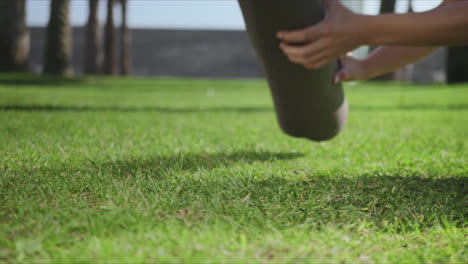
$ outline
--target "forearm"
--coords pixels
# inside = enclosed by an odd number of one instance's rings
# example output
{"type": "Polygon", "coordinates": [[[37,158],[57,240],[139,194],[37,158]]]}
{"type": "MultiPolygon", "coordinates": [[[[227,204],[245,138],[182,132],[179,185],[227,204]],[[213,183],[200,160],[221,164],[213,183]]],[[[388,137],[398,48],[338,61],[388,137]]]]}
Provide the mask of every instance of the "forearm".
{"type": "Polygon", "coordinates": [[[468,44],[468,1],[464,1],[449,5],[444,5],[430,11],[418,13],[398,14],[389,14],[377,16],[360,16],[360,32],[358,33],[362,39],[363,44],[376,45],[400,45],[423,46],[437,46],[460,45],[468,44]]]}
{"type": "Polygon", "coordinates": [[[414,62],[434,52],[439,47],[422,47],[400,46],[384,46],[378,48],[373,52],[365,59],[362,62],[366,78],[372,78],[386,73],[391,72],[401,67],[414,62]]]}

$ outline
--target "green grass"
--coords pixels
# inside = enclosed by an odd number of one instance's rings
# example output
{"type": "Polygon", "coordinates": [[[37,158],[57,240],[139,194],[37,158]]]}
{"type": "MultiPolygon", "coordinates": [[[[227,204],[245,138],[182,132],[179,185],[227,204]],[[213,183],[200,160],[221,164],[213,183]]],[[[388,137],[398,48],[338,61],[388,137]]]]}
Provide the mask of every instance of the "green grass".
{"type": "Polygon", "coordinates": [[[334,140],[320,143],[288,137],[279,131],[266,84],[262,81],[230,81],[167,79],[116,79],[92,78],[69,80],[21,75],[0,75],[0,261],[9,262],[363,262],[467,262],[468,169],[467,160],[468,138],[468,86],[415,86],[396,84],[365,83],[346,88],[351,110],[346,130],[334,140]]]}

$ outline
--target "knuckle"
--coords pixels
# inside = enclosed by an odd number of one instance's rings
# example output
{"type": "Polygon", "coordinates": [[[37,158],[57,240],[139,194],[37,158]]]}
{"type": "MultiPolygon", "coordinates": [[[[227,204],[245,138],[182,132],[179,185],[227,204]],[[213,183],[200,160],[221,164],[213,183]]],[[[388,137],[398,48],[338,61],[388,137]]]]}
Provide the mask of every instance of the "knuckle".
{"type": "Polygon", "coordinates": [[[317,34],[321,36],[326,36],[332,33],[333,31],[333,27],[332,25],[328,23],[324,23],[319,27],[317,29],[317,34]]]}
{"type": "Polygon", "coordinates": [[[316,64],[314,60],[310,60],[306,62],[308,65],[315,65],[316,64]]]}
{"type": "Polygon", "coordinates": [[[316,27],[309,27],[305,32],[306,38],[309,40],[313,39],[314,35],[316,35],[317,32],[316,27]]]}
{"type": "Polygon", "coordinates": [[[299,50],[299,56],[304,57],[306,56],[306,51],[304,49],[300,49],[302,50],[299,50]]]}
{"type": "Polygon", "coordinates": [[[307,49],[304,51],[304,55],[308,57],[310,57],[314,54],[313,50],[307,49]]]}
{"type": "Polygon", "coordinates": [[[319,67],[323,67],[328,64],[330,60],[329,59],[325,59],[323,60],[318,63],[319,67]]]}
{"type": "Polygon", "coordinates": [[[316,56],[313,57],[310,57],[307,61],[308,64],[313,64],[313,65],[317,64],[318,61],[319,63],[319,59],[321,59],[316,56]]]}
{"type": "Polygon", "coordinates": [[[295,58],[290,58],[289,61],[293,63],[300,63],[300,61],[295,58]]]}

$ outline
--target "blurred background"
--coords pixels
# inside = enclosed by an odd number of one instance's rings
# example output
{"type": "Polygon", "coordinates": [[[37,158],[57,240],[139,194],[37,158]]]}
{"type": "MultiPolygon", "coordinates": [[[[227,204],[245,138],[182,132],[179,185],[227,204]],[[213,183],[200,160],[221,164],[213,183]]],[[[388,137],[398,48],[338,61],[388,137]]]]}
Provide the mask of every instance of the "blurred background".
{"type": "MultiPolygon", "coordinates": [[[[26,71],[66,76],[86,74],[187,77],[232,78],[262,78],[262,72],[248,40],[241,14],[236,0],[160,0],[156,1],[134,0],[0,0],[0,71],[26,71]]],[[[468,47],[463,47],[444,48],[416,64],[407,66],[393,73],[378,77],[379,80],[394,80],[417,83],[452,83],[468,81],[468,47]]],[[[443,0],[343,0],[343,3],[358,13],[373,14],[396,12],[400,13],[425,11],[437,6],[443,0]]],[[[362,47],[354,52],[355,57],[365,57],[373,47],[362,47]]]]}

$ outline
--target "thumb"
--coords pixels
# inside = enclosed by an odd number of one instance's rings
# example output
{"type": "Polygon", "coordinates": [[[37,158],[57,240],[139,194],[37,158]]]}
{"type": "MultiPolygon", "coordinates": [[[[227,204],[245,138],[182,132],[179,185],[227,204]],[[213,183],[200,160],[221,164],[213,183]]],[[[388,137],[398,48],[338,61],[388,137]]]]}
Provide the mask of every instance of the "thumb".
{"type": "Polygon", "coordinates": [[[336,72],[333,79],[333,83],[336,84],[349,80],[349,76],[350,74],[348,69],[347,68],[343,68],[336,72]]]}

